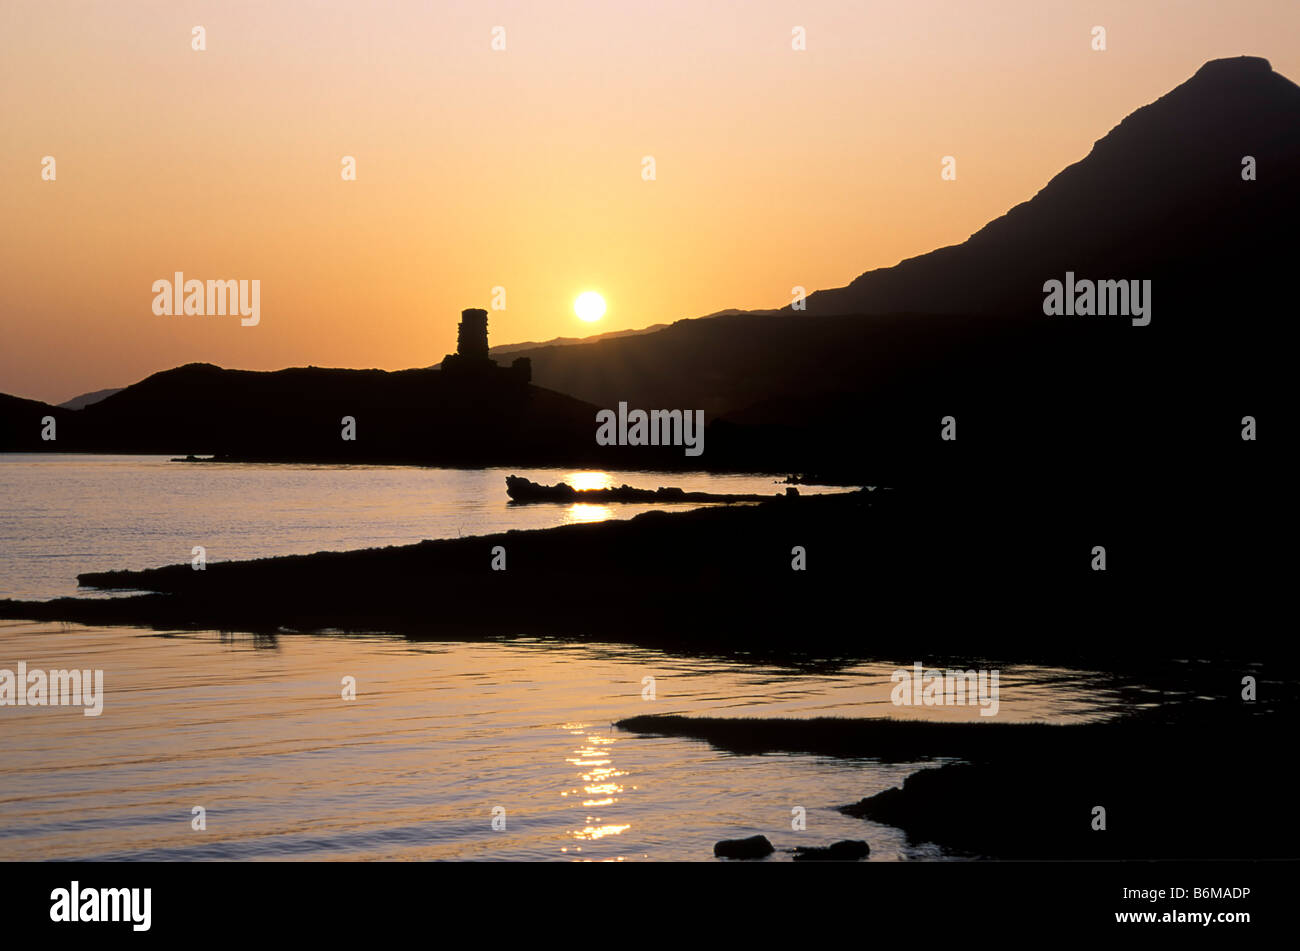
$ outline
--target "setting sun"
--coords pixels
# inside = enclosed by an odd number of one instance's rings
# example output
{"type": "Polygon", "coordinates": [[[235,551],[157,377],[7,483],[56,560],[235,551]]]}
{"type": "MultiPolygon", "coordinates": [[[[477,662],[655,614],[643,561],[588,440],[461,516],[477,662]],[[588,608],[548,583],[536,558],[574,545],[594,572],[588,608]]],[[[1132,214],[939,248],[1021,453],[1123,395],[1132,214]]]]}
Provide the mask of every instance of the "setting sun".
{"type": "Polygon", "coordinates": [[[606,312],[606,303],[601,295],[593,291],[588,291],[583,293],[575,300],[574,307],[575,312],[580,319],[587,322],[593,322],[600,319],[606,312]]]}

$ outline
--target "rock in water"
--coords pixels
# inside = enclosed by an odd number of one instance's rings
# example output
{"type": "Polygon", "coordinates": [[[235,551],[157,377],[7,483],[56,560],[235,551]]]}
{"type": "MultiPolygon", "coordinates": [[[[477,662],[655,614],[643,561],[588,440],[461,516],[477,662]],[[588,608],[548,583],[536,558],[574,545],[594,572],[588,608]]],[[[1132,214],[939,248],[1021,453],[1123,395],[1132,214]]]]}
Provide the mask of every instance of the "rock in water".
{"type": "Polygon", "coordinates": [[[721,840],[714,845],[714,857],[737,859],[749,859],[766,857],[774,852],[774,848],[768,839],[762,835],[755,835],[747,838],[731,840],[721,840]]]}
{"type": "Polygon", "coordinates": [[[868,843],[861,840],[840,840],[827,847],[796,847],[794,861],[855,861],[865,858],[870,852],[868,843]]]}

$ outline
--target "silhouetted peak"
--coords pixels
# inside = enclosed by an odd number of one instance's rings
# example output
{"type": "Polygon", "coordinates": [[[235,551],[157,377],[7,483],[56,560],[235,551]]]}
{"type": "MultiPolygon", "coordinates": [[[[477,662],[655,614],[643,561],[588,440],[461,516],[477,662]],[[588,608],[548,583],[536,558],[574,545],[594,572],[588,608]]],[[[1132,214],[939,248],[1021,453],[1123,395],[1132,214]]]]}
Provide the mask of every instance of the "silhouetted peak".
{"type": "Polygon", "coordinates": [[[162,371],[165,372],[200,371],[220,370],[221,368],[214,364],[205,362],[192,362],[172,369],[171,371],[162,371]]]}
{"type": "Polygon", "coordinates": [[[1190,78],[1170,92],[1164,99],[1172,99],[1187,108],[1196,109],[1198,104],[1212,107],[1206,119],[1211,120],[1216,117],[1215,108],[1251,110],[1258,105],[1277,104],[1295,99],[1297,91],[1295,84],[1283,76],[1275,72],[1267,59],[1254,56],[1239,56],[1208,61],[1190,78]]]}
{"type": "Polygon", "coordinates": [[[1121,161],[1133,167],[1142,162],[1167,163],[1175,153],[1184,165],[1192,154],[1208,158],[1218,167],[1220,146],[1233,141],[1255,148],[1261,140],[1287,133],[1300,99],[1300,87],[1274,72],[1268,60],[1261,57],[1241,56],[1208,61],[1189,79],[1155,101],[1134,111],[1096,143],[1097,151],[1124,150],[1121,161]]]}
{"type": "Polygon", "coordinates": [[[141,387],[149,388],[179,384],[201,384],[231,371],[207,362],[193,362],[153,373],[141,380],[112,394],[105,399],[90,405],[100,406],[114,398],[128,394],[136,394],[141,387]]]}
{"type": "Polygon", "coordinates": [[[1272,72],[1271,64],[1266,58],[1244,55],[1243,56],[1222,58],[1208,61],[1198,70],[1193,79],[1209,80],[1267,75],[1272,72]]]}
{"type": "MultiPolygon", "coordinates": [[[[1222,296],[1271,284],[1262,255],[1247,257],[1230,252],[1232,247],[1286,231],[1300,204],[1300,86],[1278,73],[1262,57],[1240,56],[1207,61],[1193,76],[1151,103],[1136,109],[1094,143],[1088,155],[1056,174],[1037,194],[986,225],[964,242],[860,275],[846,287],[810,294],[806,307],[815,313],[1037,313],[1042,300],[1034,300],[1045,275],[1086,267],[1118,273],[1142,266],[1176,296],[1200,282],[1210,281],[1222,296]],[[1253,190],[1243,190],[1246,166],[1263,169],[1253,190]]],[[[1190,291],[1182,304],[1194,303],[1190,291]]]]}

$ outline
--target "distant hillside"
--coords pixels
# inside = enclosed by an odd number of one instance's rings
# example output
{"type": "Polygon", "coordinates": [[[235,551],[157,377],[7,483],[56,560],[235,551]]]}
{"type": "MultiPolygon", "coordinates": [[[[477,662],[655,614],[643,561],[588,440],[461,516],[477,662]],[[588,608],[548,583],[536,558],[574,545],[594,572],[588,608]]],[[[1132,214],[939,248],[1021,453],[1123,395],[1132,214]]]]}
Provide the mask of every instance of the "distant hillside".
{"type": "Polygon", "coordinates": [[[0,393],[0,451],[47,450],[53,448],[62,432],[65,422],[71,415],[70,411],[41,402],[0,393]],[[41,439],[45,428],[43,421],[47,416],[55,419],[54,443],[41,439]]]}
{"type": "Polygon", "coordinates": [[[57,405],[66,409],[77,410],[102,400],[121,391],[122,387],[102,389],[80,395],[57,405]]]}
{"type": "MultiPolygon", "coordinates": [[[[191,364],[151,376],[81,410],[70,411],[4,396],[0,412],[7,424],[3,449],[32,448],[72,451],[118,451],[210,455],[239,460],[412,463],[450,465],[563,464],[616,465],[627,450],[595,445],[595,408],[563,394],[518,382],[505,373],[453,374],[432,370],[397,371],[298,368],[269,372],[229,370],[207,364],[191,364]],[[58,417],[57,442],[41,444],[38,422],[45,412],[58,417]],[[355,419],[355,440],[342,439],[344,416],[355,419]]],[[[682,450],[674,449],[664,463],[680,465],[682,450]]],[[[649,463],[657,454],[643,449],[635,458],[649,463]]]]}
{"type": "Polygon", "coordinates": [[[619,331],[579,338],[562,337],[541,343],[530,342],[490,348],[493,355],[504,355],[509,354],[513,357],[526,357],[532,360],[539,357],[550,366],[549,351],[556,347],[587,346],[630,337],[649,336],[690,321],[705,320],[721,317],[773,315],[781,311],[770,309],[746,310],[734,308],[728,308],[697,318],[685,318],[670,324],[657,324],[639,330],[619,331]]]}
{"type": "Polygon", "coordinates": [[[525,351],[552,346],[564,346],[653,333],[667,326],[661,323],[644,328],[603,333],[581,338],[573,337],[560,337],[544,342],[527,342],[490,347],[490,354],[494,356],[503,356],[509,354],[520,354],[525,351]]]}
{"type": "MultiPolygon", "coordinates": [[[[557,346],[567,346],[596,343],[601,341],[652,334],[671,325],[659,322],[646,328],[607,332],[583,337],[560,337],[544,342],[527,342],[494,346],[489,349],[492,356],[517,355],[527,356],[531,351],[557,346]]],[[[733,308],[728,308],[707,315],[698,319],[746,314],[770,314],[779,312],[775,310],[755,310],[749,311],[733,308]]]]}

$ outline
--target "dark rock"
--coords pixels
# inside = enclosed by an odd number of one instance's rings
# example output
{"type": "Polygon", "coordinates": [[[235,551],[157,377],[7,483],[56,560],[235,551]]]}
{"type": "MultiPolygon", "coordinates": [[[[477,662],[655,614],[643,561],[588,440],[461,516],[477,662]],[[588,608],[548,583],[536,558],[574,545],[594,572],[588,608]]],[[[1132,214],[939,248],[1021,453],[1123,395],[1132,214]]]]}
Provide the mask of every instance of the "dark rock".
{"type": "Polygon", "coordinates": [[[769,840],[764,835],[755,835],[747,838],[731,840],[721,840],[714,845],[714,857],[736,859],[747,859],[762,858],[772,854],[775,850],[769,840]]]}
{"type": "Polygon", "coordinates": [[[653,502],[666,500],[705,503],[760,502],[783,497],[754,494],[686,492],[680,487],[659,487],[653,490],[633,487],[626,484],[610,488],[577,490],[563,482],[551,486],[535,483],[525,478],[513,475],[506,477],[507,493],[513,503],[557,502],[567,504],[577,501],[600,503],[607,502],[653,502]]]}
{"type": "Polygon", "coordinates": [[[826,847],[795,847],[794,861],[856,861],[867,857],[870,851],[868,843],[861,840],[840,840],[826,847]]]}

